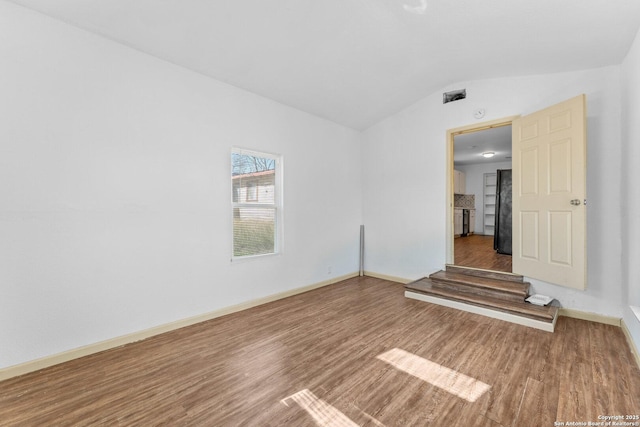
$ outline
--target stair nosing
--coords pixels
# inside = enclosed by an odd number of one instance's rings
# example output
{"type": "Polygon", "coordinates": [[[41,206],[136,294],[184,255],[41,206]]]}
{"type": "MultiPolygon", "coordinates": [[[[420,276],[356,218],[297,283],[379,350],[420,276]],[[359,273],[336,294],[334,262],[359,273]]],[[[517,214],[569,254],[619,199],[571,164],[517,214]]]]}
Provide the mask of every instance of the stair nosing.
{"type": "Polygon", "coordinates": [[[445,271],[458,272],[472,276],[481,277],[496,278],[496,279],[508,281],[516,283],[524,283],[524,276],[517,273],[493,270],[450,264],[445,264],[445,271]]]}

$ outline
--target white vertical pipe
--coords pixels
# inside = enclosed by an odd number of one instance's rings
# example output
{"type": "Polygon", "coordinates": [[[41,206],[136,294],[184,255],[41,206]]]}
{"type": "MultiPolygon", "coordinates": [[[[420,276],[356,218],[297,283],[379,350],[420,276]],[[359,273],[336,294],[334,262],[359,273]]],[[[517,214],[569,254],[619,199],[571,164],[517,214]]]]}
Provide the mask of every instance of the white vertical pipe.
{"type": "Polygon", "coordinates": [[[359,276],[364,276],[364,225],[360,225],[360,259],[359,272],[359,276]]]}

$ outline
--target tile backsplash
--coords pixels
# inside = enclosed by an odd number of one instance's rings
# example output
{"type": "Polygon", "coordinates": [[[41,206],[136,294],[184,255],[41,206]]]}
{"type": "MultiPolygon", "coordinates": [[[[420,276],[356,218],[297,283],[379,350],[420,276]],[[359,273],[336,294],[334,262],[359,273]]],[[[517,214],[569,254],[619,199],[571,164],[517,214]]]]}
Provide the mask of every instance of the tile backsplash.
{"type": "Polygon", "coordinates": [[[454,207],[458,208],[471,209],[475,209],[475,195],[471,194],[454,194],[454,207]]]}

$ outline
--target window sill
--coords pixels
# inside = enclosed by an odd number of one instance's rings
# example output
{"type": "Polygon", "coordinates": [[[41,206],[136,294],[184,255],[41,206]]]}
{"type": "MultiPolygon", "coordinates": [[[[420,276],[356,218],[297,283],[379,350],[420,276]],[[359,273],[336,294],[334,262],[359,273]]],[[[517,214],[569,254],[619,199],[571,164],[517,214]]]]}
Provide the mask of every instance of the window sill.
{"type": "Polygon", "coordinates": [[[231,265],[244,263],[254,261],[266,259],[279,256],[282,254],[280,253],[271,253],[269,254],[264,254],[251,256],[237,257],[232,257],[230,260],[231,265]]]}

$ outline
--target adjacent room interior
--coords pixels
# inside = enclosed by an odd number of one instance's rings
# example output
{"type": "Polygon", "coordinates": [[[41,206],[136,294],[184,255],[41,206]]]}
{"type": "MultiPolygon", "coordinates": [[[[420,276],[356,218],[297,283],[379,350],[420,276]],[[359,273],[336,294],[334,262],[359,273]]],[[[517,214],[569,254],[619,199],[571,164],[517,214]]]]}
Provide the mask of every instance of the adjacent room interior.
{"type": "Polygon", "coordinates": [[[499,198],[499,175],[504,170],[511,170],[511,126],[507,125],[454,136],[454,210],[455,214],[454,235],[454,261],[455,265],[505,272],[512,272],[510,247],[504,248],[504,240],[511,240],[510,225],[510,199],[499,198]],[[499,216],[501,206],[503,213],[503,221],[499,216]]]}
{"type": "Polygon", "coordinates": [[[77,425],[512,426],[604,421],[598,417],[624,413],[637,423],[640,409],[640,196],[635,183],[640,182],[640,2],[624,0],[613,6],[594,0],[491,1],[371,0],[201,2],[0,0],[0,364],[0,425],[77,425]],[[580,104],[580,114],[549,110],[568,101],[580,104]],[[465,276],[443,287],[442,276],[465,276]],[[525,300],[536,295],[552,298],[539,304],[525,300]],[[570,127],[582,137],[561,136],[570,127]]]}

